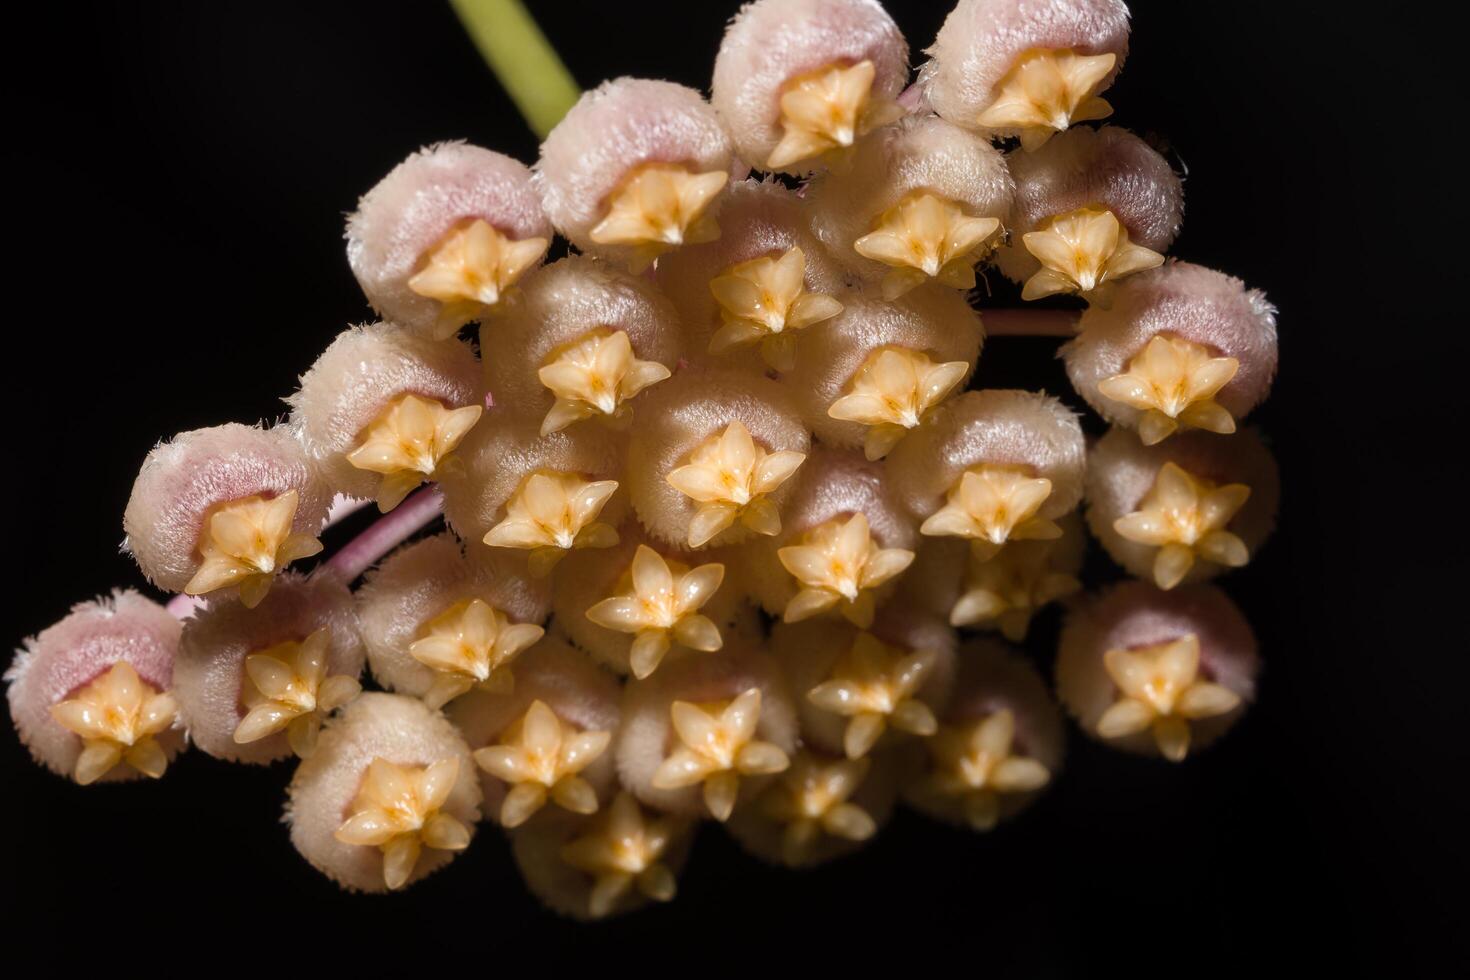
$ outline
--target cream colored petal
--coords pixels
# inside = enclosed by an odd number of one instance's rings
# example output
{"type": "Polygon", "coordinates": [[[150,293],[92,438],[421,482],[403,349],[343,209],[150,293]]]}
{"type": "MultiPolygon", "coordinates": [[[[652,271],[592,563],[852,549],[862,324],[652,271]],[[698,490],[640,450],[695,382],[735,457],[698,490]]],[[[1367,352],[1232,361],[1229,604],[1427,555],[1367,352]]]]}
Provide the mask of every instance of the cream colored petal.
{"type": "Polygon", "coordinates": [[[630,647],[629,664],[634,676],[639,679],[645,678],[655,671],[671,647],[668,631],[660,629],[648,629],[638,633],[630,647]]]}
{"type": "Polygon", "coordinates": [[[1143,731],[1151,725],[1155,717],[1154,713],[1150,707],[1142,702],[1131,698],[1123,698],[1111,705],[1098,720],[1097,731],[1099,736],[1110,739],[1128,736],[1143,731]]]}
{"type": "Polygon", "coordinates": [[[719,629],[712,620],[703,615],[696,614],[686,616],[679,620],[674,627],[674,636],[684,647],[703,652],[712,652],[721,649],[723,642],[719,629]]]}

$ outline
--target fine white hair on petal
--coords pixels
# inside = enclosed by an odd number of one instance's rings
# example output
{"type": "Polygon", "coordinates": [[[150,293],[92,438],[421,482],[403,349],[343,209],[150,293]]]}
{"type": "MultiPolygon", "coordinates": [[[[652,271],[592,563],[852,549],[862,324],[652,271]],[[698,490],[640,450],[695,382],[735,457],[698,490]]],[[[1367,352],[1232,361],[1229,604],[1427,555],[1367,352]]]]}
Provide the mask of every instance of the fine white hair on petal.
{"type": "MultiPolygon", "coordinates": [[[[348,891],[385,892],[382,851],[377,847],[343,843],[334,835],[349,816],[370,764],[377,758],[405,767],[425,767],[450,759],[458,760],[457,778],[441,811],[455,818],[473,834],[481,815],[481,788],[468,747],[453,725],[418,699],[372,691],[359,696],[324,724],[315,753],[300,763],[289,786],[285,815],[292,843],[311,865],[348,891]]],[[[427,847],[423,849],[405,885],[421,879],[449,863],[458,852],[427,847]]]]}
{"type": "MultiPolygon", "coordinates": [[[[683,164],[698,172],[725,171],[735,180],[743,177],[746,169],[734,173],[733,147],[716,114],[697,91],[671,82],[627,77],[610,80],[584,94],[544,140],[534,177],[546,214],[557,229],[580,250],[619,260],[631,253],[628,246],[604,246],[591,241],[590,232],[603,216],[607,200],[631,170],[645,163],[683,164]]],[[[712,216],[719,206],[718,198],[708,211],[712,216]]]]}
{"type": "Polygon", "coordinates": [[[1128,232],[1131,243],[1165,254],[1181,228],[1184,203],[1182,180],[1160,153],[1134,134],[1120,128],[1108,126],[1097,129],[1076,126],[1051,138],[1043,147],[1029,152],[1015,148],[1005,157],[1015,182],[1015,197],[1009,225],[1009,242],[997,252],[997,265],[1013,281],[1022,282],[1040,269],[1040,262],[1026,249],[1021,237],[1051,217],[1093,205],[1109,209],[1128,232]]]}
{"type": "Polygon", "coordinates": [[[908,117],[893,126],[874,132],[860,141],[850,169],[820,174],[810,182],[806,195],[814,231],[844,265],[866,280],[881,279],[890,268],[855,251],[853,242],[872,231],[875,219],[911,192],[924,191],[954,202],[970,217],[993,217],[1004,223],[1011,209],[1015,186],[1003,155],[986,140],[934,115],[908,117]]]}
{"type": "Polygon", "coordinates": [[[197,570],[201,561],[197,549],[208,511],[216,505],[257,495],[270,498],[295,490],[299,496],[291,532],[316,535],[326,518],[333,494],[306,455],[293,430],[282,425],[269,429],[233,423],[181,433],[154,448],[147,456],[134,483],[124,516],[125,549],[131,552],[145,576],[160,589],[181,593],[197,570]]]}
{"type": "Polygon", "coordinates": [[[892,302],[855,292],[838,296],[844,307],[836,317],[812,326],[798,345],[795,368],[788,376],[804,420],[818,438],[840,447],[860,447],[869,428],[862,423],[834,418],[827,414],[833,403],[847,393],[855,375],[872,353],[882,348],[891,347],[921,353],[935,363],[962,361],[971,365],[951,390],[963,391],[978,359],[983,338],[982,321],[961,292],[932,283],[918,287],[892,302]]]}
{"type": "MultiPolygon", "coordinates": [[[[547,705],[562,724],[574,726],[577,730],[616,733],[621,719],[621,691],[616,678],[558,637],[547,636],[519,655],[511,666],[515,687],[504,693],[475,690],[453,700],[445,708],[446,717],[457,727],[472,751],[497,743],[504,732],[523,717],[535,700],[547,705]]],[[[614,756],[610,746],[579,774],[596,791],[600,807],[608,805],[617,789],[614,756]]],[[[482,786],[486,819],[499,823],[499,811],[508,788],[501,779],[477,767],[482,786]]],[[[548,803],[548,812],[560,808],[548,803]]]]}
{"type": "Polygon", "coordinates": [[[1052,481],[1051,491],[1036,513],[1040,519],[1055,520],[1075,507],[1082,497],[1086,449],[1077,416],[1054,397],[1020,390],[988,389],[966,392],[944,405],[928,420],[903,439],[886,460],[886,471],[897,495],[916,517],[928,517],[943,504],[945,494],[968,468],[983,464],[1030,467],[1035,476],[1052,481]]]}
{"type": "Polygon", "coordinates": [[[720,214],[721,237],[711,242],[688,245],[659,258],[656,269],[656,284],[676,308],[687,336],[683,357],[691,364],[719,364],[764,373],[767,369],[756,344],[715,355],[709,353],[710,339],[722,325],[721,309],[710,290],[710,281],[741,263],[767,257],[779,257],[793,248],[801,248],[805,264],[805,291],[836,296],[847,286],[847,278],[826,248],[812,232],[801,196],[775,181],[748,179],[729,186],[720,214]]]}
{"type": "Polygon", "coordinates": [[[338,335],[301,378],[299,390],[285,400],[293,407],[290,421],[310,458],[317,463],[334,491],[363,499],[375,496],[381,475],[352,466],[345,457],[358,443],[366,427],[373,423],[392,400],[407,394],[435,401],[451,409],[482,403],[479,363],[468,345],[457,340],[435,341],[390,323],[374,323],[349,328],[338,335]]]}
{"type": "MultiPolygon", "coordinates": [[[[1133,431],[1115,427],[1093,445],[1088,455],[1086,486],[1086,520],[1092,533],[1113,559],[1134,575],[1151,579],[1157,547],[1124,538],[1113,526],[1117,519],[1135,511],[1153,486],[1163,465],[1170,461],[1195,477],[1220,485],[1238,483],[1249,486],[1251,494],[1226,527],[1240,538],[1252,557],[1274,530],[1280,498],[1279,470],[1276,461],[1256,430],[1248,427],[1228,436],[1196,431],[1181,433],[1152,446],[1145,446],[1133,431]]],[[[1224,572],[1225,567],[1208,561],[1195,561],[1183,582],[1203,582],[1224,572]]]]}
{"type": "MultiPolygon", "coordinates": [[[[1242,704],[1226,714],[1190,721],[1192,748],[1201,748],[1219,738],[1238,720],[1254,697],[1261,665],[1256,638],[1245,616],[1225,593],[1212,585],[1194,585],[1163,591],[1145,582],[1124,582],[1070,611],[1060,638],[1055,674],[1057,693],[1065,709],[1089,735],[1095,736],[1098,721],[1119,695],[1103,661],[1107,650],[1129,650],[1175,641],[1193,633],[1199,640],[1201,678],[1224,686],[1240,697],[1242,704]]],[[[1131,736],[1106,740],[1110,746],[1141,754],[1157,755],[1156,743],[1147,730],[1131,736]]]]}
{"type": "Polygon", "coordinates": [[[908,46],[896,24],[877,0],[757,0],[742,6],[727,28],[714,64],[711,102],[732,135],[741,158],[760,170],[782,137],[780,102],[783,86],[791,79],[832,66],[871,61],[876,69],[872,89],[874,96],[893,101],[905,87],[908,74],[908,46]]]}
{"type": "Polygon", "coordinates": [[[973,126],[977,117],[994,99],[993,87],[1011,68],[1019,56],[1033,49],[1071,49],[1085,55],[1114,54],[1118,60],[1096,91],[1105,90],[1117,76],[1128,54],[1129,12],[1122,0],[960,0],[942,25],[931,48],[926,51],[932,59],[919,70],[927,104],[944,117],[960,125],[973,126]]]}
{"type": "Polygon", "coordinates": [[[358,210],[349,217],[346,231],[348,261],[370,303],[383,317],[415,330],[432,330],[440,310],[440,302],[415,293],[408,284],[424,256],[450,231],[463,222],[481,219],[512,239],[551,238],[553,234],[531,182],[531,172],[525,165],[505,155],[455,140],[431,145],[405,159],[359,201],[358,210]]]}
{"type": "MultiPolygon", "coordinates": [[[[4,676],[11,719],[20,738],[37,762],[70,779],[82,748],[82,739],[55,720],[50,709],[124,660],[131,665],[141,679],[159,692],[171,689],[182,624],[160,605],[129,589],[120,589],[107,596],[75,605],[64,618],[24,642],[4,676]]],[[[186,744],[181,727],[161,733],[156,740],[171,760],[186,744]]],[[[137,771],[125,765],[115,767],[100,778],[100,782],[142,778],[137,771]]]]}
{"type": "Polygon", "coordinates": [[[559,349],[598,329],[626,333],[635,359],[657,362],[672,370],[682,354],[682,336],[676,311],[650,282],[590,256],[570,256],[546,266],[523,281],[521,299],[507,314],[480,328],[485,381],[498,408],[540,422],[556,401],[553,392],[542,383],[537,373],[559,349]]]}
{"type": "Polygon", "coordinates": [[[1082,315],[1079,334],[1061,349],[1073,387],[1101,416],[1119,425],[1136,425],[1141,410],[1101,396],[1098,383],[1126,370],[1128,362],[1160,334],[1171,335],[1205,347],[1214,356],[1235,358],[1239,363],[1237,372],[1215,396],[1215,401],[1238,421],[1265,399],[1275,375],[1278,359],[1276,310],[1260,290],[1248,289],[1240,279],[1191,263],[1171,261],[1160,268],[1120,280],[1107,308],[1092,306],[1082,315]]]}
{"type": "Polygon", "coordinates": [[[422,697],[436,680],[436,671],[414,658],[408,650],[427,622],[461,601],[478,598],[517,623],[541,624],[549,613],[551,580],[529,576],[524,556],[508,549],[477,548],[473,562],[465,556],[462,543],[450,531],[421,540],[399,550],[370,572],[355,595],[368,660],[374,679],[393,692],[422,697]]]}
{"type": "Polygon", "coordinates": [[[365,655],[352,596],[347,586],[333,576],[281,573],[271,590],[255,609],[246,609],[236,595],[213,598],[186,621],[174,673],[174,690],[181,718],[192,741],[206,754],[229,761],[264,764],[293,754],[284,730],[246,744],[235,743],[234,733],[246,713],[240,692],[249,682],[245,672],[246,657],[285,642],[300,642],[323,627],[329,630],[326,676],[360,677],[365,655]]]}

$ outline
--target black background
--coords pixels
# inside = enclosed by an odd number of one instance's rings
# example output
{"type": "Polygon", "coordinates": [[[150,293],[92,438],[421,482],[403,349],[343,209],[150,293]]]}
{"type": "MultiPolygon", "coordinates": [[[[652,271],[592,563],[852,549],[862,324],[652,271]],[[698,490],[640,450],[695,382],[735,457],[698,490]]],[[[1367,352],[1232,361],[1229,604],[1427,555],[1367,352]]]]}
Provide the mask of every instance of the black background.
{"type": "MultiPolygon", "coordinates": [[[[899,956],[917,972],[950,969],[1011,975],[1093,975],[1107,968],[1180,976],[1279,966],[1382,965],[1417,973],[1464,940],[1465,632],[1449,593],[1465,581],[1455,535],[1461,482],[1450,463],[1465,447],[1451,404],[1466,349],[1456,281],[1431,272],[1430,234],[1459,208],[1427,183],[1448,152],[1426,101],[1436,63],[1403,43],[1422,15],[1406,4],[1372,22],[1319,13],[1324,4],[1136,2],[1130,61],[1110,94],[1118,123],[1156,140],[1187,173],[1185,228],[1172,253],[1241,276],[1280,306],[1282,373],[1271,400],[1256,416],[1280,457],[1286,487],[1282,526],[1255,562],[1227,582],[1259,633],[1267,666],[1258,705],[1226,741],[1180,767],[1113,754],[1073,733],[1067,769],[1032,813],[984,838],[902,814],[862,855],[809,874],[770,870],[745,859],[715,827],[704,829],[674,905],[596,927],[564,923],[535,906],[492,828],[445,872],[395,897],[345,897],[296,856],[278,819],[288,767],[237,768],[189,753],[157,784],[81,789],[32,765],[14,737],[2,736],[5,928],[69,962],[137,966],[202,939],[230,959],[328,971],[364,955],[370,971],[403,962],[438,971],[468,956],[475,969],[593,964],[689,970],[724,960],[745,970],[899,956]],[[1406,443],[1427,430],[1442,463],[1406,443]],[[1439,308],[1423,313],[1404,304],[1428,293],[1439,308]]],[[[5,42],[6,172],[0,233],[11,248],[1,324],[9,389],[5,635],[15,642],[61,617],[71,603],[139,579],[118,548],[122,507],[138,463],[155,440],[185,428],[278,415],[281,396],[338,329],[370,316],[343,258],[342,214],[401,157],[428,141],[461,137],[531,162],[537,146],[444,3],[130,3],[57,5],[10,22],[5,42]]],[[[703,89],[731,2],[532,3],[553,42],[584,86],[621,73],[667,77],[703,89]]],[[[978,384],[1049,388],[1076,402],[1047,341],[995,339],[982,357],[978,384]]],[[[889,3],[919,59],[947,10],[944,3],[889,3]]],[[[1050,615],[1028,645],[1046,664],[1057,628],[1050,615]]]]}

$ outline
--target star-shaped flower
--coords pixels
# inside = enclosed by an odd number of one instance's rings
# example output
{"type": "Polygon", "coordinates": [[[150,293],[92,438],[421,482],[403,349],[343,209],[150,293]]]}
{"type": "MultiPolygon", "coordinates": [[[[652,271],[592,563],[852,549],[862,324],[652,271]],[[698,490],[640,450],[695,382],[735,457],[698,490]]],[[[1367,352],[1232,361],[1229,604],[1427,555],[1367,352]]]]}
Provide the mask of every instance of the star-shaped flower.
{"type": "Polygon", "coordinates": [[[625,418],[629,410],[626,402],[644,389],[671,376],[670,370],[659,362],[635,359],[628,335],[620,330],[595,330],[557,351],[538,372],[539,379],[557,398],[541,425],[542,436],[563,429],[577,421],[597,415],[625,418]]]}
{"type": "Polygon", "coordinates": [[[516,494],[508,501],[506,517],[485,535],[483,543],[495,547],[530,549],[530,569],[537,577],[546,575],[567,550],[574,548],[602,548],[614,546],[620,540],[614,527],[594,520],[618,486],[617,480],[587,481],[576,474],[556,472],[537,472],[528,477],[516,494]]]}
{"type": "Polygon", "coordinates": [[[587,618],[601,627],[620,632],[636,634],[630,652],[630,667],[635,677],[642,679],[655,670],[669,649],[673,640],[693,650],[711,652],[721,649],[723,640],[715,623],[699,612],[721,586],[725,572],[724,564],[710,563],[690,569],[680,563],[667,561],[649,546],[639,544],[628,573],[618,587],[626,590],[597,603],[586,611],[587,618]]]}
{"type": "Polygon", "coordinates": [[[868,840],[878,829],[871,815],[849,799],[868,775],[871,759],[822,759],[805,750],[797,755],[789,769],[783,773],[762,798],[763,811],[770,819],[783,826],[782,851],[788,863],[799,864],[822,834],[853,841],[868,840]]]}
{"type": "Polygon", "coordinates": [[[255,608],[268,592],[278,571],[294,561],[317,554],[323,549],[321,543],[312,535],[291,532],[299,498],[295,489],[270,499],[257,495],[221,504],[207,519],[198,547],[202,560],[201,565],[184,589],[185,594],[198,595],[236,585],[245,608],[255,608]]]}
{"type": "Polygon", "coordinates": [[[725,821],[732,810],[738,794],[740,775],[755,775],[781,772],[789,766],[790,759],[778,745],[754,739],[761,711],[761,693],[759,688],[751,688],[732,700],[700,705],[682,701],[674,701],[670,710],[673,728],[681,743],[660,765],[652,777],[651,784],[656,789],[676,789],[702,783],[704,804],[716,820],[725,821]]]}
{"type": "Polygon", "coordinates": [[[830,295],[807,292],[805,288],[805,255],[799,247],[793,247],[778,257],[765,256],[737,264],[710,281],[710,290],[720,309],[723,325],[710,339],[708,350],[714,355],[759,341],[761,354],[766,364],[779,371],[788,371],[794,366],[795,338],[791,332],[831,318],[842,312],[843,306],[830,295]]]}
{"type": "Polygon", "coordinates": [[[140,678],[130,663],[120,660],[108,670],[80,689],[74,698],[52,705],[50,712],[54,720],[83,740],[83,748],[76,761],[74,777],[79,784],[89,785],[123,762],[149,778],[159,778],[167,768],[167,757],[155,737],[173,725],[177,712],[176,701],[167,691],[161,693],[140,678]]]}
{"type": "Polygon", "coordinates": [[[1050,779],[1050,771],[1037,760],[1014,753],[1015,719],[1011,709],[1003,708],[969,724],[942,727],[928,743],[934,764],[928,787],[941,797],[961,797],[967,821],[975,830],[988,831],[994,827],[998,818],[998,795],[1032,792],[1046,785],[1050,779]]]}
{"type": "Polygon", "coordinates": [[[633,170],[609,199],[606,216],[590,231],[590,239],[599,244],[632,246],[632,271],[639,274],[659,255],[683,243],[694,244],[716,240],[719,236],[719,227],[707,210],[728,181],[728,174],[722,170],[693,174],[686,166],[666,163],[648,163],[633,170]]]}
{"type": "Polygon", "coordinates": [[[410,393],[394,399],[362,433],[359,446],[345,457],[356,468],[382,474],[377,500],[380,511],[387,512],[396,507],[409,493],[426,480],[436,479],[438,471],[481,417],[484,408],[477,404],[450,410],[436,400],[422,398],[410,393]]]}
{"type": "Polygon", "coordinates": [[[501,808],[501,822],[507,829],[519,826],[545,805],[548,796],[565,810],[588,815],[598,809],[596,790],[578,774],[604,753],[611,740],[611,731],[582,731],[560,719],[548,705],[539,699],[533,701],[524,715],[501,735],[499,744],[478,749],[473,756],[480,767],[510,785],[501,808]]]}
{"type": "Polygon", "coordinates": [[[356,697],[362,690],[357,678],[345,675],[326,675],[330,643],[330,629],[324,626],[300,641],[287,641],[245,657],[246,683],[242,685],[241,701],[249,709],[236,728],[233,737],[237,744],[246,744],[264,738],[284,728],[292,751],[301,759],[310,756],[314,750],[323,717],[356,697]]]}
{"type": "Polygon", "coordinates": [[[1017,643],[1024,639],[1034,614],[1049,603],[1079,591],[1082,585],[1075,576],[1054,570],[1049,561],[1051,549],[1046,542],[1035,542],[1026,548],[1019,542],[984,562],[970,557],[963,591],[951,610],[949,621],[952,626],[987,626],[999,629],[1007,639],[1017,643]]]}
{"type": "Polygon", "coordinates": [[[994,217],[975,217],[968,215],[954,202],[924,190],[910,192],[876,218],[871,232],[857,239],[852,246],[860,255],[892,267],[882,282],[882,294],[889,302],[931,279],[944,285],[967,290],[975,287],[974,266],[1002,226],[994,217]]]}
{"type": "Polygon", "coordinates": [[[350,807],[352,814],[334,834],[344,844],[377,847],[383,852],[384,881],[390,890],[397,890],[407,882],[417,862],[422,846],[443,850],[459,851],[468,845],[472,833],[460,820],[442,810],[459,776],[459,759],[452,757],[427,766],[400,765],[378,756],[371,761],[361,787],[350,807]]]}
{"type": "Polygon", "coordinates": [[[612,912],[617,902],[633,888],[652,900],[666,902],[674,897],[677,881],[669,867],[661,861],[676,831],[676,823],[669,817],[649,818],[630,794],[621,791],[603,815],[595,821],[587,833],[571,841],[562,848],[561,857],[570,866],[590,876],[593,880],[589,901],[589,914],[594,918],[602,918],[612,912]]]}
{"type": "Polygon", "coordinates": [[[787,82],[780,97],[782,138],[765,162],[768,170],[784,169],[796,164],[828,157],[851,146],[856,138],[897,119],[904,114],[902,108],[892,100],[873,98],[872,87],[877,69],[869,59],[847,66],[836,64],[794,78],[787,82]]]}
{"type": "Polygon", "coordinates": [[[1070,49],[1032,49],[1019,56],[1013,66],[993,88],[994,96],[989,106],[975,119],[978,125],[997,130],[1018,130],[1023,150],[1032,151],[1045,144],[1051,136],[1075,123],[1105,118],[1113,112],[1109,103],[1093,94],[1117,61],[1115,54],[1081,55],[1070,49]]]}
{"type": "Polygon", "coordinates": [[[807,692],[807,699],[819,708],[849,718],[844,737],[844,752],[850,760],[862,757],[873,747],[890,723],[897,730],[920,736],[932,735],[938,726],[932,710],[915,696],[933,670],[938,657],[932,650],[909,651],[889,646],[870,634],[858,633],[852,647],[835,662],[828,679],[807,692]]]}
{"type": "Polygon", "coordinates": [[[459,601],[424,624],[418,639],[409,646],[409,655],[435,671],[435,680],[422,699],[432,708],[438,708],[474,687],[498,693],[507,693],[513,689],[514,679],[509,665],[519,653],[538,641],[544,633],[542,627],[532,624],[511,623],[505,615],[478,597],[459,601]]]}
{"type": "Polygon", "coordinates": [[[865,456],[871,461],[884,457],[908,431],[921,423],[953,390],[971,367],[964,361],[934,363],[922,352],[899,348],[882,348],[869,355],[852,378],[850,393],[834,401],[827,411],[830,417],[869,426],[864,443],[865,456]]]}
{"type": "Polygon", "coordinates": [[[1171,761],[1179,762],[1187,756],[1190,740],[1189,721],[1218,716],[1236,709],[1241,698],[1228,688],[1199,678],[1200,647],[1197,635],[1189,633],[1179,639],[1136,649],[1111,649],[1104,654],[1104,666],[1121,695],[1100,717],[1096,729],[1102,738],[1121,738],[1150,728],[1160,752],[1171,761]]]}
{"type": "Polygon", "coordinates": [[[776,506],[765,497],[785,483],[806,458],[804,453],[783,450],[771,453],[756,445],[744,424],[736,418],[721,433],[710,437],[692,452],[689,463],[673,470],[665,477],[668,483],[700,504],[690,524],[688,543],[690,548],[698,548],[732,525],[738,517],[751,531],[768,536],[778,534],[782,525],[776,506]]]}
{"type": "Polygon", "coordinates": [[[1028,279],[1023,288],[1022,299],[1032,300],[1059,293],[1078,293],[1096,298],[1098,291],[1133,273],[1157,267],[1163,263],[1165,256],[1130,241],[1128,231],[1109,209],[1095,207],[1085,207],[1051,217],[1036,230],[1021,236],[1025,248],[1040,261],[1042,268],[1028,279]]]}
{"type": "Polygon", "coordinates": [[[1217,485],[1210,481],[1196,477],[1172,462],[1166,462],[1159,471],[1153,486],[1135,511],[1114,521],[1114,531],[1128,540],[1158,548],[1153,567],[1154,580],[1160,589],[1171,589],[1180,583],[1199,557],[1229,567],[1241,567],[1249,561],[1249,554],[1243,540],[1224,528],[1249,499],[1250,488],[1243,484],[1217,485]]]}
{"type": "Polygon", "coordinates": [[[798,581],[802,588],[788,603],[782,616],[785,622],[798,622],[839,606],[842,616],[860,628],[871,626],[875,607],[874,590],[904,571],[914,560],[914,552],[903,549],[883,549],[873,540],[865,514],[859,512],[846,519],[834,518],[806,532],[797,544],[779,549],[777,555],[781,563],[798,581]]]}
{"type": "Polygon", "coordinates": [[[1125,371],[1100,381],[1097,389],[1106,397],[1139,410],[1143,413],[1138,422],[1139,436],[1145,445],[1157,444],[1182,425],[1223,434],[1234,433],[1236,426],[1232,415],[1214,400],[1216,395],[1237,373],[1240,364],[1236,358],[1213,356],[1207,348],[1181,338],[1160,334],[1154,336],[1143,350],[1130,360],[1125,371]]]}
{"type": "Polygon", "coordinates": [[[475,219],[468,224],[451,230],[421,261],[421,268],[407,283],[415,294],[441,302],[442,307],[435,326],[437,339],[447,339],[466,323],[478,319],[499,306],[511,288],[545,253],[550,243],[544,238],[511,239],[482,219],[475,219]]]}
{"type": "Polygon", "coordinates": [[[1062,535],[1056,523],[1035,516],[1051,493],[1052,485],[1049,479],[1031,477],[1021,468],[985,463],[968,469],[948,492],[946,504],[921,524],[921,533],[932,536],[953,536],[970,539],[975,556],[985,559],[993,557],[1008,540],[1053,539],[1062,535]]]}

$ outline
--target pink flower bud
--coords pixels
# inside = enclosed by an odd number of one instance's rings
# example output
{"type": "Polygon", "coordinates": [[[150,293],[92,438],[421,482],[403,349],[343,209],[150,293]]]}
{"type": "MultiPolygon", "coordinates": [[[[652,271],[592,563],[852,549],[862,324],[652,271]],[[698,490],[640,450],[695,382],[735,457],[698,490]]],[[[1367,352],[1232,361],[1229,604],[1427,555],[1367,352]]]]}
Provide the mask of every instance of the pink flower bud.
{"type": "Polygon", "coordinates": [[[297,499],[289,531],[294,535],[314,536],[324,523],[332,495],[307,458],[290,428],[266,429],[234,423],[182,433],[150,451],[133,486],[124,517],[125,548],[132,553],[144,575],[161,590],[183,592],[201,567],[200,545],[214,511],[224,505],[254,497],[271,500],[295,491],[297,499]]]}
{"type": "Polygon", "coordinates": [[[552,234],[526,165],[501,154],[458,141],[432,145],[408,157],[360,200],[358,210],[347,220],[348,260],[371,305],[385,318],[420,332],[442,336],[453,325],[442,323],[446,303],[415,290],[409,283],[449,235],[479,219],[510,241],[551,240],[552,234]]]}
{"type": "Polygon", "coordinates": [[[445,866],[469,841],[480,818],[481,788],[469,749],[456,729],[442,716],[414,698],[382,693],[363,693],[325,726],[315,753],[299,765],[289,787],[285,816],[293,846],[318,870],[348,891],[381,892],[406,886],[445,866]],[[406,776],[422,779],[428,773],[436,793],[414,793],[416,802],[434,802],[434,807],[417,807],[414,813],[386,814],[372,805],[386,794],[368,794],[375,784],[402,782],[406,776]],[[353,834],[374,816],[378,835],[353,834]],[[383,762],[396,768],[375,781],[373,770],[383,762]],[[357,840],[383,840],[379,843],[350,843],[338,834],[357,840]],[[442,803],[435,799],[449,785],[442,803]]]}
{"type": "Polygon", "coordinates": [[[872,118],[873,108],[893,103],[908,81],[908,46],[896,24],[876,0],[757,0],[742,7],[730,23],[715,62],[712,87],[712,103],[735,140],[740,155],[755,168],[803,172],[818,163],[809,156],[794,156],[783,147],[777,159],[773,155],[804,114],[783,112],[783,97],[805,78],[830,69],[847,69],[867,61],[859,105],[836,104],[833,108],[847,109],[840,120],[842,133],[821,129],[812,148],[847,146],[864,131],[864,114],[872,118]]]}
{"type": "MultiPolygon", "coordinates": [[[[234,736],[256,701],[263,700],[247,669],[247,657],[264,653],[291,665],[287,651],[271,649],[286,644],[301,644],[318,631],[327,630],[325,673],[316,681],[341,676],[356,682],[363,670],[364,650],[352,597],[348,588],[333,576],[285,573],[256,608],[247,610],[236,597],[226,596],[209,601],[185,622],[174,674],[174,689],[181,717],[193,742],[207,755],[233,762],[264,764],[293,754],[284,721],[276,732],[241,743],[234,736]]],[[[331,709],[323,707],[316,722],[331,709]]],[[[323,693],[319,685],[311,693],[323,693]]]]}
{"type": "Polygon", "coordinates": [[[1070,616],[1062,635],[1056,668],[1057,690],[1066,709],[1088,734],[1124,751],[1152,755],[1165,751],[1176,762],[1192,749],[1207,746],[1235,724],[1254,697],[1260,665],[1256,639],[1238,608],[1221,590],[1207,586],[1190,586],[1165,593],[1145,583],[1122,583],[1070,616]]]}
{"type": "MultiPolygon", "coordinates": [[[[691,176],[724,173],[728,179],[742,179],[745,170],[738,172],[732,146],[717,116],[697,91],[670,82],[626,77],[609,81],[585,93],[545,139],[534,172],[545,210],[553,225],[580,250],[619,261],[634,261],[638,246],[624,242],[621,234],[604,235],[611,205],[638,169],[665,164],[691,176]]],[[[699,215],[713,219],[719,207],[719,197],[701,201],[697,214],[685,213],[681,224],[677,216],[646,214],[646,218],[673,219],[661,244],[672,248],[697,227],[699,215]]],[[[652,253],[636,262],[645,265],[652,253]]]]}
{"type": "MultiPolygon", "coordinates": [[[[36,761],[58,774],[72,778],[84,740],[54,717],[51,708],[73,697],[119,663],[129,663],[139,679],[157,692],[170,691],[181,632],[180,622],[159,605],[132,590],[116,590],[111,596],[77,604],[65,618],[25,641],[5,675],[10,715],[20,738],[36,761]]],[[[185,745],[181,725],[160,733],[156,740],[170,761],[185,745]]],[[[116,765],[99,778],[107,782],[140,778],[137,770],[127,765],[116,765]]]]}

